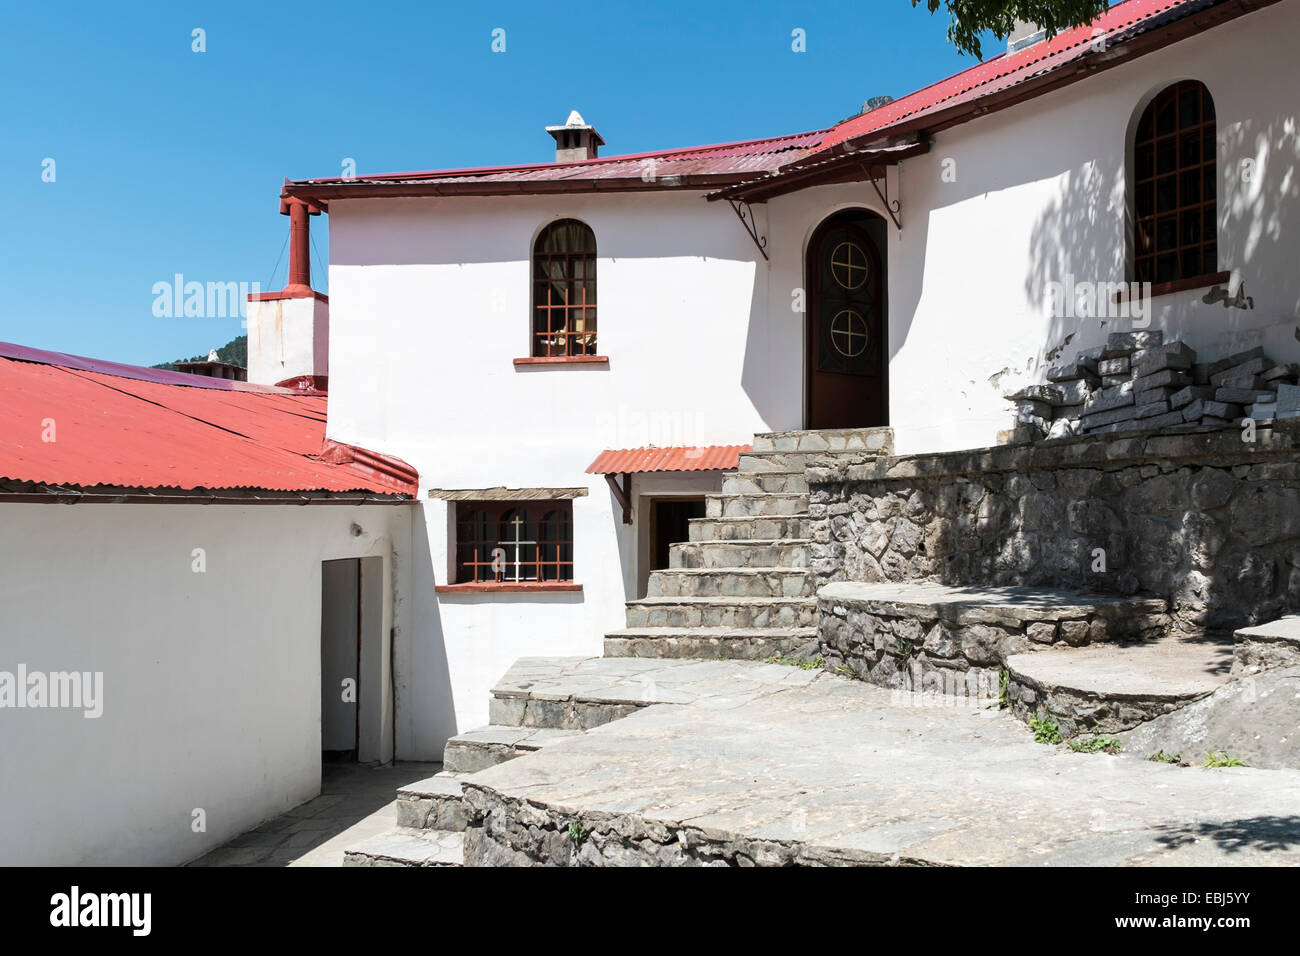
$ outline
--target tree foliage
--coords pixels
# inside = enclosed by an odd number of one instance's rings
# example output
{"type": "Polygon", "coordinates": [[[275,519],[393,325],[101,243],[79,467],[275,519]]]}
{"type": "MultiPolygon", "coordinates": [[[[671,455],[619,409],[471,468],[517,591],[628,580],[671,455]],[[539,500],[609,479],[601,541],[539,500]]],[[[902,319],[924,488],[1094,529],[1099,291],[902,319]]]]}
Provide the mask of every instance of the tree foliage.
{"type": "MultiPolygon", "coordinates": [[[[241,367],[247,367],[247,335],[241,335],[216,350],[219,361],[241,367]]],[[[151,366],[152,368],[171,371],[177,371],[177,362],[202,362],[207,360],[208,356],[206,352],[202,355],[194,356],[188,359],[178,359],[173,362],[168,362],[151,366]]]]}
{"type": "Polygon", "coordinates": [[[944,7],[950,18],[948,38],[961,52],[983,59],[979,38],[981,34],[991,32],[998,40],[1006,40],[1018,21],[1031,22],[1045,30],[1049,39],[1062,31],[1089,23],[1109,8],[1109,0],[912,0],[913,7],[925,4],[931,14],[944,7]]]}

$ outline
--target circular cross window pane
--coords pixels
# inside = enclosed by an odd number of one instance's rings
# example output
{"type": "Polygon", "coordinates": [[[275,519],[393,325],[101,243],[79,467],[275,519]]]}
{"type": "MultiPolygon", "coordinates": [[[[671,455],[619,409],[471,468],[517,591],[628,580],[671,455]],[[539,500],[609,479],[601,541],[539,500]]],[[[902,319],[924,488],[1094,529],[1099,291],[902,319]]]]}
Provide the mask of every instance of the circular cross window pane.
{"type": "Polygon", "coordinates": [[[855,290],[861,288],[869,278],[868,258],[864,249],[856,243],[844,240],[835,247],[831,255],[831,270],[832,276],[838,285],[847,290],[855,290]]]}
{"type": "Polygon", "coordinates": [[[861,314],[853,310],[842,310],[833,317],[830,327],[830,337],[833,345],[838,352],[846,357],[853,358],[862,354],[869,345],[869,336],[867,323],[861,314]]]}

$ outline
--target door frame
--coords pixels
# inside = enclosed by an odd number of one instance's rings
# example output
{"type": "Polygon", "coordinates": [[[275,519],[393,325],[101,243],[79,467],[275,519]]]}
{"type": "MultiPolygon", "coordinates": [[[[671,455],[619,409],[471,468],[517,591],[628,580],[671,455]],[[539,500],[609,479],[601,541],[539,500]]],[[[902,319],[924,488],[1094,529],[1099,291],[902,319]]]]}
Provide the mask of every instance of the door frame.
{"type": "MultiPolygon", "coordinates": [[[[803,393],[803,426],[812,429],[814,355],[813,346],[813,271],[810,260],[820,234],[835,218],[854,214],[886,224],[886,218],[871,207],[849,204],[826,213],[813,224],[806,236],[801,262],[805,295],[802,368],[804,382],[803,393]]],[[[880,260],[882,273],[880,330],[881,334],[881,397],[883,422],[878,426],[861,426],[866,427],[888,427],[891,420],[890,394],[889,311],[889,263],[888,250],[872,239],[880,260]]]]}

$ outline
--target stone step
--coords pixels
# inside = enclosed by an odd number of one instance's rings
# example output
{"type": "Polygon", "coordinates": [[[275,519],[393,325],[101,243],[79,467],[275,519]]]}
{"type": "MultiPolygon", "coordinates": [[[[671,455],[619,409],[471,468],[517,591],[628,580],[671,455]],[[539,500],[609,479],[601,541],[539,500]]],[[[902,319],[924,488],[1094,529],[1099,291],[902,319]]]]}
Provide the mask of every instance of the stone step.
{"type": "Polygon", "coordinates": [[[465,815],[462,800],[462,785],[459,779],[448,774],[440,774],[400,788],[397,792],[397,824],[401,828],[454,831],[462,831],[465,827],[465,815]]]}
{"type": "Polygon", "coordinates": [[[343,867],[408,867],[463,866],[464,833],[458,832],[400,828],[371,838],[344,852],[343,867]]]}
{"type": "Polygon", "coordinates": [[[893,453],[893,430],[888,427],[867,428],[804,430],[755,434],[753,445],[754,452],[776,451],[845,452],[858,452],[866,454],[889,455],[893,453]]]}
{"type": "Polygon", "coordinates": [[[821,673],[767,662],[684,659],[640,659],[632,657],[595,657],[591,658],[522,658],[516,661],[493,689],[489,714],[496,725],[493,730],[527,731],[533,728],[552,728],[536,732],[549,735],[569,731],[567,738],[581,736],[581,732],[613,721],[655,704],[684,704],[707,698],[730,702],[777,691],[783,687],[814,682],[821,673]]]}
{"type": "Polygon", "coordinates": [[[985,697],[996,696],[1003,667],[1010,656],[1056,645],[1077,646],[1119,640],[1153,640],[1166,636],[1170,623],[1165,600],[1153,597],[1079,593],[1047,588],[947,586],[931,582],[895,583],[838,582],[824,586],[818,594],[821,650],[828,666],[878,685],[914,691],[985,697]]]}
{"type": "Polygon", "coordinates": [[[1026,721],[1031,717],[1047,715],[1058,723],[1062,736],[1069,737],[1084,733],[1107,734],[1128,730],[1210,694],[1228,680],[1232,661],[1232,643],[1227,640],[1173,638],[1141,644],[1113,644],[1082,648],[1061,647],[1007,657],[1009,702],[1017,716],[1026,721]]]}
{"type": "Polygon", "coordinates": [[[771,493],[788,494],[808,494],[808,484],[802,471],[796,472],[768,472],[750,473],[728,472],[724,473],[721,491],[723,495],[762,495],[771,493]]]}
{"type": "Polygon", "coordinates": [[[761,540],[805,539],[811,536],[811,522],[807,516],[761,516],[699,518],[690,520],[688,535],[690,541],[761,540]]]}
{"type": "Polygon", "coordinates": [[[512,720],[496,723],[501,715],[492,707],[496,702],[495,695],[490,704],[490,717],[494,724],[461,734],[448,740],[444,750],[443,766],[447,770],[458,773],[474,773],[505,761],[517,758],[580,732],[576,730],[552,728],[546,725],[516,723],[512,720]]]}
{"type": "Polygon", "coordinates": [[[1300,615],[1292,615],[1266,624],[1237,630],[1234,635],[1234,674],[1251,674],[1277,667],[1286,667],[1300,664],[1300,615]]]}
{"type": "Polygon", "coordinates": [[[681,543],[670,545],[669,552],[670,569],[694,569],[705,568],[722,569],[760,567],[803,568],[808,565],[810,540],[806,539],[790,539],[779,541],[741,540],[681,543]]]}
{"type": "Polygon", "coordinates": [[[647,597],[677,597],[810,597],[813,593],[814,582],[811,573],[805,569],[774,567],[770,568],[720,569],[672,569],[653,571],[650,576],[647,597]]]}
{"type": "Polygon", "coordinates": [[[660,627],[628,628],[611,632],[605,638],[604,653],[607,658],[636,658],[764,660],[774,657],[810,660],[818,655],[817,630],[813,627],[786,628],[660,627]]]}
{"type": "Polygon", "coordinates": [[[706,518],[730,518],[766,516],[807,516],[809,502],[807,493],[792,493],[772,494],[759,493],[755,494],[710,494],[706,496],[706,518]]]}
{"type": "Polygon", "coordinates": [[[815,599],[810,597],[789,598],[701,597],[657,597],[627,603],[626,623],[629,628],[650,627],[815,627],[817,610],[815,599]]]}

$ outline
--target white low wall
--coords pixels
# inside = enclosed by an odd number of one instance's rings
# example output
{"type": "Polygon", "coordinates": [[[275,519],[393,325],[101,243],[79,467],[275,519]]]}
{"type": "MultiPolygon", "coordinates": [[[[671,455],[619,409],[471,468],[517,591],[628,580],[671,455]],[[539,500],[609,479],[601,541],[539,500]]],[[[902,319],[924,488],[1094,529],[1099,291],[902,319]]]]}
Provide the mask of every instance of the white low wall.
{"type": "MultiPolygon", "coordinates": [[[[408,507],[4,504],[0,506],[0,670],[103,672],[102,715],[87,719],[81,710],[0,708],[0,865],[177,864],[194,858],[226,840],[318,794],[320,783],[320,668],[321,560],[370,556],[382,558],[386,595],[391,593],[392,546],[409,544],[408,507]],[[206,813],[206,833],[192,830],[196,808],[206,813]],[[196,573],[194,549],[202,549],[206,570],[196,573]]],[[[374,743],[391,754],[391,729],[374,743]]],[[[386,695],[387,680],[377,679],[370,692],[386,695]]],[[[383,634],[394,625],[390,608],[383,614],[383,634]]],[[[370,683],[363,674],[362,706],[370,683]]]]}

